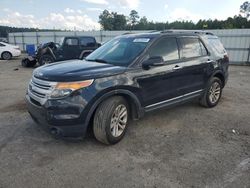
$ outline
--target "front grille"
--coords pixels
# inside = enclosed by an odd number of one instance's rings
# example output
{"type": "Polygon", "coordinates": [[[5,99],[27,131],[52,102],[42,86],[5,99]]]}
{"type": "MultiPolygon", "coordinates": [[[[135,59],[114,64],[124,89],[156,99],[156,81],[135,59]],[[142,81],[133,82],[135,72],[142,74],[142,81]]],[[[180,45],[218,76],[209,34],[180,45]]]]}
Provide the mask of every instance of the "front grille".
{"type": "Polygon", "coordinates": [[[41,105],[43,105],[46,101],[48,97],[51,93],[53,89],[57,83],[55,82],[46,81],[39,79],[38,79],[33,76],[29,84],[28,90],[28,94],[29,96],[36,105],[39,103],[41,105]]]}

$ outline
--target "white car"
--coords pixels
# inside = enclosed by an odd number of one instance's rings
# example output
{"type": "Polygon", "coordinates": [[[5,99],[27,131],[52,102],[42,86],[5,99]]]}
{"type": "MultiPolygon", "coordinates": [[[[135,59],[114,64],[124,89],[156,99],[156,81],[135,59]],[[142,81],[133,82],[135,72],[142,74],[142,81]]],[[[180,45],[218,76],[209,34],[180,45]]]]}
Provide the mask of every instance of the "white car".
{"type": "Polygon", "coordinates": [[[21,51],[19,47],[20,46],[16,46],[9,44],[8,44],[4,42],[0,42],[0,58],[4,59],[5,60],[9,60],[13,57],[17,57],[21,55],[21,51]]]}

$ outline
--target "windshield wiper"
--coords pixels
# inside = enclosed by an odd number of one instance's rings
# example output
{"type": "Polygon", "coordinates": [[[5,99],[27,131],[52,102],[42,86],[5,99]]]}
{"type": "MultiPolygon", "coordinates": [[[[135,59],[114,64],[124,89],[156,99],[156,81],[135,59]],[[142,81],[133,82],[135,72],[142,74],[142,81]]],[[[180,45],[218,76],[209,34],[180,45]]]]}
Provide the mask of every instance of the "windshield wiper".
{"type": "Polygon", "coordinates": [[[105,60],[101,59],[86,59],[84,60],[90,61],[102,63],[108,64],[109,63],[105,60]]]}
{"type": "Polygon", "coordinates": [[[96,62],[105,63],[107,64],[108,62],[106,60],[102,59],[95,59],[96,62]]]}

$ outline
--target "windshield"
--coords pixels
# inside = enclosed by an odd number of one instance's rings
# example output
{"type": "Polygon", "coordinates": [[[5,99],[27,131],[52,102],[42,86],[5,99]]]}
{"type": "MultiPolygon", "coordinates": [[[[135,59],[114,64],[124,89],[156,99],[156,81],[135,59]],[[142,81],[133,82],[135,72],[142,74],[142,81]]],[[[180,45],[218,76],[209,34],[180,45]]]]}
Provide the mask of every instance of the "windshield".
{"type": "Polygon", "coordinates": [[[149,43],[151,39],[152,38],[140,37],[122,37],[120,38],[116,38],[106,43],[102,46],[89,55],[87,56],[85,60],[90,61],[94,61],[111,64],[121,66],[127,66],[137,57],[142,53],[145,48],[149,43]]]}

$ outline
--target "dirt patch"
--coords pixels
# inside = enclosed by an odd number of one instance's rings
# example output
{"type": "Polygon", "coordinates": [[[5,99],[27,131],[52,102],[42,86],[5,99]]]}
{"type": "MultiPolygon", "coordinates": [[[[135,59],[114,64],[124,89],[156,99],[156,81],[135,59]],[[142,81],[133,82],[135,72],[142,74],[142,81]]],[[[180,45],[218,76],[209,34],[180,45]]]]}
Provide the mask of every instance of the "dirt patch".
{"type": "Polygon", "coordinates": [[[27,110],[26,104],[24,100],[22,100],[15,103],[16,104],[11,104],[11,105],[0,108],[0,113],[4,113],[18,111],[23,112],[27,110]]]}

